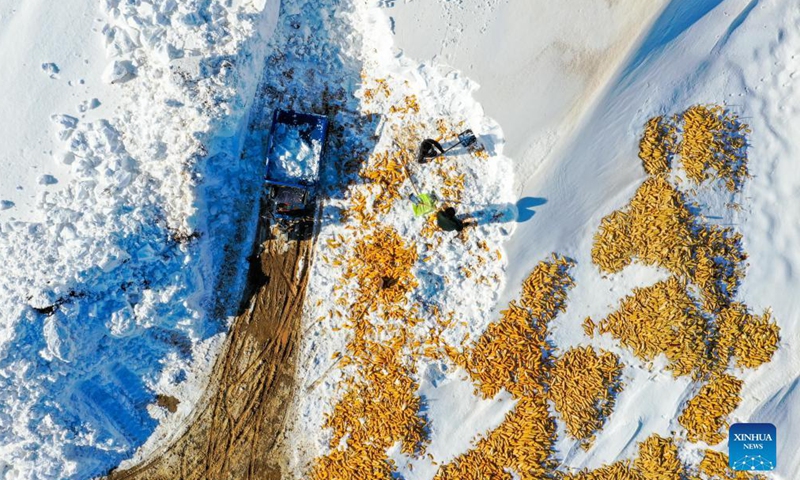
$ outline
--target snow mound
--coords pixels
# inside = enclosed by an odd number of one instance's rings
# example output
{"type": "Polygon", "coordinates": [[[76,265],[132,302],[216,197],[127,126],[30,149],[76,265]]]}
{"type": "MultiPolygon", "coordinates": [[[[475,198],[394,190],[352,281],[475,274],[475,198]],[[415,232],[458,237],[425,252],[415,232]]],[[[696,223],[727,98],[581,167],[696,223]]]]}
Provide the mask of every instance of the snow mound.
{"type": "Polygon", "coordinates": [[[273,142],[268,160],[269,175],[271,179],[287,182],[295,182],[299,180],[314,181],[318,176],[319,165],[317,160],[320,156],[322,148],[321,143],[314,139],[304,139],[300,128],[281,123],[278,123],[274,131],[273,142]]]}

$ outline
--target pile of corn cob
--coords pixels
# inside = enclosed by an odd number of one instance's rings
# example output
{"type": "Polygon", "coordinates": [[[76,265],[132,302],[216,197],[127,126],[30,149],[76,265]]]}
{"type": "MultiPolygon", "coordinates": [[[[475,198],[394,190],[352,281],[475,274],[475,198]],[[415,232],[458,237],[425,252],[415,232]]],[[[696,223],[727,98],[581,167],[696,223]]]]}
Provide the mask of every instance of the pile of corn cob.
{"type": "Polygon", "coordinates": [[[704,457],[699,466],[699,472],[703,476],[692,477],[691,480],[711,479],[718,480],[766,480],[765,476],[744,471],[733,471],[729,466],[729,457],[723,453],[712,450],[705,450],[704,457]]]}
{"type": "Polygon", "coordinates": [[[681,158],[681,162],[688,178],[699,184],[711,177],[710,170],[716,171],[716,176],[724,181],[729,191],[738,191],[749,176],[747,165],[746,147],[747,147],[746,135],[749,131],[748,126],[740,122],[737,116],[720,106],[695,105],[686,110],[681,117],[683,124],[683,136],[678,148],[681,158]]]}
{"type": "Polygon", "coordinates": [[[639,148],[639,158],[642,160],[645,171],[650,175],[654,175],[665,174],[669,172],[677,144],[677,130],[673,123],[661,116],[657,116],[648,120],[646,124],[644,133],[640,141],[639,148]]]}
{"type": "Polygon", "coordinates": [[[559,480],[686,480],[686,467],[680,460],[678,456],[678,449],[673,439],[660,437],[658,434],[654,434],[638,444],[638,455],[633,461],[624,460],[605,465],[593,470],[585,470],[575,473],[562,474],[558,476],[559,480]]]}
{"type": "Polygon", "coordinates": [[[552,456],[556,432],[555,420],[549,414],[547,402],[543,396],[534,396],[520,399],[514,409],[507,414],[502,424],[478,442],[474,448],[440,468],[433,480],[481,480],[485,479],[510,480],[517,478],[525,480],[539,480],[548,477],[555,469],[557,465],[552,456]],[[512,476],[508,469],[513,471],[517,476],[512,476]]]}
{"type": "Polygon", "coordinates": [[[736,366],[742,368],[755,368],[770,361],[772,356],[778,347],[779,339],[779,328],[775,322],[771,320],[771,313],[769,309],[759,316],[749,312],[746,305],[737,302],[731,304],[720,312],[717,318],[717,328],[716,348],[722,363],[727,366],[730,358],[735,358],[736,366]]]}
{"type": "Polygon", "coordinates": [[[345,395],[336,405],[332,414],[327,417],[325,426],[332,429],[333,434],[330,441],[331,453],[317,459],[311,475],[314,480],[333,479],[391,479],[394,467],[386,455],[386,450],[397,442],[401,443],[401,451],[408,454],[421,454],[427,441],[426,420],[420,415],[421,401],[417,395],[418,385],[412,380],[406,367],[402,364],[399,351],[394,346],[366,340],[359,358],[359,377],[348,382],[345,395]]]}
{"type": "Polygon", "coordinates": [[[731,375],[723,374],[713,376],[700,390],[697,395],[688,401],[684,410],[678,418],[679,423],[687,430],[687,437],[689,441],[694,442],[703,441],[710,445],[716,445],[726,438],[728,432],[721,432],[727,425],[726,418],[737,407],[740,402],[739,394],[742,386],[742,381],[731,375]]]}
{"type": "Polygon", "coordinates": [[[414,244],[409,244],[391,227],[380,227],[357,240],[353,253],[349,256],[343,281],[348,282],[354,280],[357,286],[356,301],[351,304],[355,316],[365,307],[369,311],[374,311],[380,308],[386,311],[386,318],[405,318],[407,311],[406,301],[410,292],[419,285],[411,270],[418,260],[418,254],[414,244]]]}
{"type": "Polygon", "coordinates": [[[728,456],[712,450],[705,450],[704,457],[697,468],[690,467],[682,462],[678,456],[678,447],[674,439],[654,435],[639,444],[638,455],[633,461],[624,460],[605,465],[593,470],[584,470],[578,473],[562,474],[556,477],[560,480],[766,480],[766,476],[742,471],[735,472],[728,467],[728,456]]]}
{"type": "Polygon", "coordinates": [[[606,351],[597,352],[592,346],[569,349],[556,359],[549,382],[550,387],[549,396],[565,423],[567,433],[582,442],[582,446],[588,449],[593,442],[595,433],[601,429],[605,420],[613,411],[616,395],[623,387],[620,379],[623,367],[616,355],[606,351]]]}
{"type": "Polygon", "coordinates": [[[647,287],[634,289],[632,294],[621,301],[619,309],[608,316],[599,323],[599,330],[601,334],[609,333],[638,357],[646,361],[652,361],[660,354],[665,354],[669,362],[667,367],[675,376],[692,375],[696,378],[700,378],[712,369],[711,353],[708,347],[710,335],[706,319],[702,316],[687,292],[685,282],[673,276],[668,279],[647,287]]]}

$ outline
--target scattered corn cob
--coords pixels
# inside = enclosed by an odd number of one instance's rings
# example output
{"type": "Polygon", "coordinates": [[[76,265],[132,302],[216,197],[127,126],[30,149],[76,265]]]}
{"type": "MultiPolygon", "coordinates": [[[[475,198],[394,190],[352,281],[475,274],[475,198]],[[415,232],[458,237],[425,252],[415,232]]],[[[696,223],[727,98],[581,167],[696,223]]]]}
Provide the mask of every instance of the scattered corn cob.
{"type": "Polygon", "coordinates": [[[743,471],[734,471],[729,468],[729,460],[727,455],[713,450],[705,450],[704,457],[699,466],[699,470],[705,480],[766,480],[765,476],[758,474],[754,474],[743,471]]]}
{"type": "Polygon", "coordinates": [[[682,115],[683,127],[683,137],[679,147],[682,165],[689,179],[697,183],[701,183],[710,177],[709,170],[715,170],[720,178],[724,180],[727,188],[731,191],[738,191],[748,177],[746,148],[747,144],[745,135],[749,132],[748,126],[740,122],[737,116],[719,106],[696,105],[686,110],[682,115]]]}
{"type": "Polygon", "coordinates": [[[642,480],[682,480],[684,477],[685,467],[678,457],[678,450],[677,446],[672,438],[664,438],[655,434],[639,444],[638,457],[633,461],[634,466],[641,474],[642,480]]]}

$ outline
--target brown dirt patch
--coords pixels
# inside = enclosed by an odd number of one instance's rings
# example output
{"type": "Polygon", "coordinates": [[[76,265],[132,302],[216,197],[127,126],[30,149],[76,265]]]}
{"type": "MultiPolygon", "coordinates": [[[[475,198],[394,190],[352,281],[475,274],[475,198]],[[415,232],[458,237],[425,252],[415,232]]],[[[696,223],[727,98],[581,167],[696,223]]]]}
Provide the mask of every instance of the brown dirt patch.
{"type": "Polygon", "coordinates": [[[172,396],[160,394],[156,396],[156,404],[161,407],[172,413],[177,412],[177,407],[180,403],[178,399],[172,396]]]}
{"type": "Polygon", "coordinates": [[[281,444],[287,411],[294,393],[297,350],[305,291],[311,264],[313,240],[291,241],[279,238],[270,238],[268,225],[261,225],[259,231],[260,253],[252,268],[260,268],[262,274],[251,275],[251,280],[257,278],[256,290],[247,309],[235,319],[223,350],[214,367],[206,395],[200,403],[185,432],[161,452],[156,453],[147,461],[126,471],[114,471],[109,476],[109,480],[146,479],[192,480],[209,479],[249,479],[268,480],[281,478],[281,467],[284,463],[281,444]]]}

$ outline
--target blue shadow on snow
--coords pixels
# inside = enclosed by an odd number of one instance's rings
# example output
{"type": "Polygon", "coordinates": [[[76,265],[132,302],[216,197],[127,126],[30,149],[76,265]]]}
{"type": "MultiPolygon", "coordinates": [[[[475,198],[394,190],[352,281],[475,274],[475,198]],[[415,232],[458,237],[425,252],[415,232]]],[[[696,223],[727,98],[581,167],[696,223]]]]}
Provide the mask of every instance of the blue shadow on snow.
{"type": "Polygon", "coordinates": [[[724,1],[722,0],[672,0],[664,9],[657,20],[653,23],[653,27],[636,52],[626,68],[623,76],[626,76],[642,64],[649,54],[661,48],[670,43],[724,1]]]}
{"type": "Polygon", "coordinates": [[[517,223],[523,223],[531,219],[535,214],[534,208],[546,204],[547,202],[546,198],[534,197],[523,197],[518,200],[516,204],[517,210],[517,223]]]}

